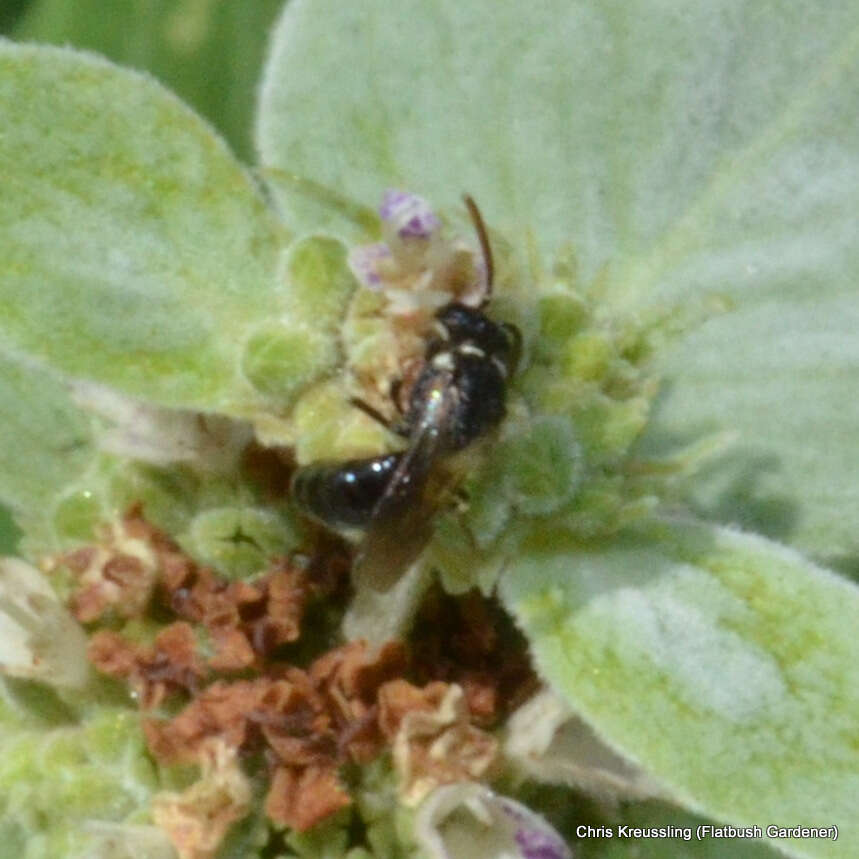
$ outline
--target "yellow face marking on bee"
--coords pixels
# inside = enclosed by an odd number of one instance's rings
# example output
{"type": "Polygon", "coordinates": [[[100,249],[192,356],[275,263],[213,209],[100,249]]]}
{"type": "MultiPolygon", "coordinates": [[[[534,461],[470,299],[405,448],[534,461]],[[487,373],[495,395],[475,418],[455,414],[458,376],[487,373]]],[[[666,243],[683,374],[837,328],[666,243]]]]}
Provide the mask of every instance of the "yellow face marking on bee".
{"type": "Polygon", "coordinates": [[[457,347],[457,351],[461,354],[466,355],[470,355],[481,358],[485,358],[486,356],[485,351],[474,344],[468,343],[463,343],[457,347]]]}
{"type": "Polygon", "coordinates": [[[432,367],[439,370],[452,371],[454,370],[455,364],[452,354],[448,351],[443,351],[434,356],[431,361],[432,367]]]}
{"type": "Polygon", "coordinates": [[[436,318],[433,323],[433,329],[440,339],[446,341],[450,339],[450,335],[446,325],[436,318]]]}

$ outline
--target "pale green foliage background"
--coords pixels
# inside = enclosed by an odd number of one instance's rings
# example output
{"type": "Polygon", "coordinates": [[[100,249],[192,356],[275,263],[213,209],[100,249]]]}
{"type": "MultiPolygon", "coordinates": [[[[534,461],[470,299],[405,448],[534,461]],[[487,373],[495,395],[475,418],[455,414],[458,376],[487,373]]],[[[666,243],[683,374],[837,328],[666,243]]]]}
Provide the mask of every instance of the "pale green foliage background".
{"type": "MultiPolygon", "coordinates": [[[[712,431],[736,431],[737,444],[669,498],[716,522],[740,526],[793,547],[717,526],[662,518],[618,539],[583,544],[534,527],[502,579],[501,595],[526,631],[543,674],[612,746],[643,765],[685,809],[735,823],[840,825],[840,841],[793,841],[779,846],[799,856],[847,856],[859,841],[855,819],[859,671],[852,633],[859,623],[857,590],[804,557],[850,572],[859,568],[855,429],[859,423],[855,213],[859,205],[859,8],[852,4],[723,1],[709,4],[603,3],[544,0],[527,6],[491,3],[292,0],[278,25],[261,92],[255,146],[288,230],[360,237],[363,230],[299,189],[320,182],[370,207],[386,186],[401,185],[449,208],[465,189],[477,197],[488,221],[523,257],[533,234],[547,269],[557,248],[571,242],[577,263],[573,288],[600,283],[605,318],[645,319],[675,301],[692,316],[713,297],[729,308],[658,354],[667,384],[637,456],[667,453],[712,431]]],[[[313,237],[284,255],[285,231],[269,213],[258,186],[207,128],[153,83],[89,59],[3,50],[15,69],[0,77],[4,135],[0,139],[2,257],[11,263],[0,298],[0,344],[63,373],[83,374],[160,403],[249,414],[280,406],[275,393],[319,373],[334,360],[335,307],[350,288],[339,241],[313,237]],[[134,346],[162,357],[138,366],[134,346]],[[301,323],[271,330],[276,315],[301,323]]],[[[163,3],[144,27],[126,29],[136,6],[121,4],[81,41],[127,60],[148,61],[218,121],[240,153],[246,146],[229,95],[248,90],[232,64],[259,63],[259,34],[229,44],[228,3],[163,3]],[[196,66],[176,58],[176,18],[192,21],[209,23],[196,66]]],[[[0,372],[0,398],[20,408],[0,439],[22,455],[0,457],[2,497],[30,509],[45,503],[57,474],[76,475],[90,459],[89,427],[57,381],[17,361],[0,372]],[[49,452],[29,481],[23,466],[45,443],[49,452]],[[51,409],[68,428],[44,430],[51,409]]],[[[46,2],[32,5],[19,32],[64,40],[83,23],[81,4],[46,2]]],[[[712,842],[682,846],[690,856],[773,855],[767,847],[712,842]]],[[[587,843],[587,856],[631,856],[663,844],[587,843]]],[[[627,806],[619,817],[655,825],[673,818],[666,806],[627,806]]]]}
{"type": "Polygon", "coordinates": [[[15,38],[92,49],[118,63],[152,73],[204,117],[214,123],[243,161],[252,161],[251,126],[255,91],[271,24],[283,5],[282,0],[251,0],[247,2],[224,2],[220,0],[112,0],[108,6],[99,0],[32,0],[16,4],[23,7],[12,32],[15,38]]]}

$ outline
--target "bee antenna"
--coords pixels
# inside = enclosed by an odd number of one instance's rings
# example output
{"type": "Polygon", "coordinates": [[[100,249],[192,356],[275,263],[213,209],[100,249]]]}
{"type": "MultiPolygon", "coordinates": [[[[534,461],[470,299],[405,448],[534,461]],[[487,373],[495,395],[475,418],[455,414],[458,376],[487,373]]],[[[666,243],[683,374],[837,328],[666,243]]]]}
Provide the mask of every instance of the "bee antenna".
{"type": "Polygon", "coordinates": [[[494,274],[494,265],[492,251],[486,227],[478,206],[470,195],[464,193],[463,198],[478,237],[486,271],[487,291],[483,302],[485,305],[492,293],[494,274]]]}

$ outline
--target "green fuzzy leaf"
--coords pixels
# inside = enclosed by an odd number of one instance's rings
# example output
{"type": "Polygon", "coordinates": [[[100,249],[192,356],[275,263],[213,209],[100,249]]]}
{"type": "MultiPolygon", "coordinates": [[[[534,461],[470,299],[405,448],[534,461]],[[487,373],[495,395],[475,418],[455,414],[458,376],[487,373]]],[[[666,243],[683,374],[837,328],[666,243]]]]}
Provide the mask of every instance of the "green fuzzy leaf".
{"type": "Polygon", "coordinates": [[[501,444],[499,460],[505,467],[499,467],[500,474],[507,478],[507,491],[519,511],[525,516],[544,515],[555,511],[575,493],[581,476],[581,454],[569,420],[563,417],[543,417],[533,421],[526,433],[515,435],[501,444]]]}
{"type": "Polygon", "coordinates": [[[0,555],[5,555],[14,554],[17,545],[21,535],[19,528],[16,525],[11,510],[1,505],[0,506],[0,555]]]}
{"type": "MultiPolygon", "coordinates": [[[[581,93],[597,82],[602,93],[614,69],[596,64],[576,50],[578,45],[605,36],[608,26],[601,13],[582,4],[546,2],[524,8],[513,4],[439,2],[431,4],[410,0],[394,9],[381,0],[342,4],[329,0],[298,1],[288,4],[275,32],[261,91],[257,128],[257,144],[263,166],[302,176],[370,206],[375,205],[381,188],[398,184],[426,196],[438,208],[455,206],[464,189],[475,195],[490,223],[509,234],[526,225],[541,226],[541,241],[551,248],[583,222],[584,153],[568,166],[569,151],[585,137],[604,154],[607,123],[617,124],[615,105],[604,106],[601,129],[593,126],[595,110],[581,111],[581,93]]],[[[282,204],[293,218],[325,216],[319,208],[307,210],[293,194],[282,194],[282,204]]],[[[331,215],[328,222],[339,227],[339,219],[331,215]]]]}
{"type": "Polygon", "coordinates": [[[3,726],[0,730],[4,753],[0,762],[0,831],[8,832],[28,846],[25,851],[0,855],[64,859],[71,856],[94,856],[97,825],[133,821],[158,786],[157,774],[144,752],[144,743],[138,715],[135,711],[106,707],[82,723],[38,731],[3,726]]]}
{"type": "Polygon", "coordinates": [[[737,433],[735,443],[683,486],[698,515],[754,531],[795,546],[842,572],[859,576],[859,494],[856,490],[856,437],[859,424],[859,398],[855,395],[859,373],[859,309],[855,284],[821,283],[813,295],[800,295],[806,288],[798,282],[784,288],[778,297],[752,296],[737,310],[695,332],[662,363],[668,382],[639,451],[642,456],[674,450],[678,444],[725,430],[737,433]]]}
{"type": "MultiPolygon", "coordinates": [[[[850,3],[824,10],[812,2],[722,0],[715,4],[658,4],[650,0],[619,4],[549,0],[523,8],[515,4],[406,1],[393,10],[384,0],[363,0],[345,5],[332,0],[297,0],[288,4],[275,32],[260,101],[256,138],[264,164],[307,177],[367,204],[375,203],[380,187],[399,182],[443,206],[453,205],[464,188],[476,196],[490,223],[511,233],[524,226],[534,226],[543,249],[572,239],[587,278],[608,260],[638,262],[648,252],[662,262],[661,237],[681,221],[691,229],[689,214],[725,200],[726,192],[742,193],[745,168],[764,167],[789,134],[816,108],[834,125],[818,131],[844,131],[854,113],[838,112],[831,98],[854,58],[857,10],[850,3]]],[[[756,198],[763,231],[785,198],[756,198]]],[[[698,229],[694,237],[720,245],[723,237],[698,229]]]]}
{"type": "Polygon", "coordinates": [[[746,117],[748,130],[716,156],[706,183],[649,248],[620,272],[632,296],[658,296],[682,302],[697,293],[716,291],[727,298],[734,310],[696,330],[660,364],[670,384],[648,433],[647,446],[658,447],[716,430],[731,429],[740,433],[735,448],[690,486],[699,513],[788,542],[848,573],[859,574],[859,544],[854,523],[859,517],[859,496],[855,489],[855,430],[859,422],[859,401],[854,394],[859,373],[859,303],[856,299],[856,272],[859,266],[855,213],[859,205],[859,94],[853,83],[859,73],[859,8],[849,4],[822,10],[789,4],[775,33],[743,32],[743,62],[732,72],[734,112],[746,117]]]}
{"type": "Polygon", "coordinates": [[[120,463],[97,450],[97,422],[73,401],[69,386],[43,370],[0,356],[0,502],[6,504],[24,533],[20,552],[33,559],[94,537],[94,527],[103,524],[135,502],[142,502],[158,524],[186,523],[188,514],[181,505],[190,503],[198,487],[189,476],[184,482],[178,477],[166,488],[147,476],[147,469],[120,463]]]}
{"type": "Polygon", "coordinates": [[[151,80],[89,56],[59,49],[22,47],[3,42],[0,46],[0,112],[4,128],[0,148],[0,253],[5,261],[0,291],[0,344],[46,362],[67,374],[91,378],[163,404],[247,414],[259,408],[263,398],[239,373],[242,351],[256,326],[284,316],[290,291],[275,275],[284,237],[251,181],[210,128],[151,80]]]}
{"type": "MultiPolygon", "coordinates": [[[[777,859],[783,854],[773,847],[752,838],[744,837],[731,837],[726,829],[718,837],[709,834],[700,840],[696,837],[699,826],[718,825],[665,804],[650,801],[624,805],[622,823],[610,818],[604,822],[594,823],[591,835],[585,834],[577,846],[577,859],[664,859],[667,855],[674,859],[736,859],[739,855],[743,859],[777,859]],[[612,832],[611,838],[600,834],[600,825],[612,832]],[[636,830],[644,834],[631,834],[636,830]]],[[[573,833],[580,822],[574,820],[573,833]]]]}
{"type": "Polygon", "coordinates": [[[299,538],[294,524],[270,509],[246,506],[213,508],[198,513],[192,521],[187,535],[180,535],[180,543],[188,549],[192,556],[233,578],[247,578],[266,569],[273,558],[282,554],[285,548],[298,544],[299,538]]]}
{"type": "Polygon", "coordinates": [[[98,455],[94,447],[91,421],[72,401],[65,386],[46,373],[0,356],[0,500],[26,523],[29,538],[43,539],[60,490],[78,480],[94,463],[98,455]]]}
{"type": "Polygon", "coordinates": [[[245,375],[257,390],[276,401],[286,402],[324,371],[333,367],[340,354],[338,334],[350,297],[357,285],[346,261],[346,247],[339,241],[325,236],[310,236],[296,241],[285,256],[282,279],[289,284],[289,295],[284,307],[285,313],[283,319],[260,325],[248,341],[244,354],[242,368],[245,375]]]}
{"type": "MultiPolygon", "coordinates": [[[[94,529],[114,519],[134,504],[142,504],[147,519],[175,536],[187,533],[188,550],[230,575],[253,573],[265,567],[272,556],[297,543],[296,528],[280,506],[262,498],[244,474],[220,477],[204,469],[173,464],[163,467],[130,462],[101,452],[97,446],[102,427],[71,398],[69,387],[43,371],[0,357],[0,502],[7,504],[24,533],[21,552],[32,560],[94,538],[94,529]]],[[[17,529],[8,521],[10,537],[17,539],[17,529]]]]}
{"type": "Polygon", "coordinates": [[[781,848],[797,856],[843,856],[843,846],[859,844],[854,798],[859,785],[855,724],[859,706],[859,647],[853,632],[859,620],[859,590],[792,552],[758,537],[692,523],[660,522],[607,548],[595,547],[571,556],[572,546],[560,545],[557,535],[537,533],[501,583],[501,595],[528,635],[541,675],[599,730],[601,737],[663,784],[670,796],[689,809],[738,825],[839,826],[839,842],[824,839],[780,840],[781,848]]]}
{"type": "Polygon", "coordinates": [[[73,46],[94,50],[116,62],[149,71],[205,116],[225,135],[241,158],[249,159],[251,152],[250,129],[255,89],[269,28],[282,4],[282,0],[258,0],[248,3],[219,2],[215,0],[147,0],[146,4],[131,0],[112,0],[108,15],[101,0],[38,0],[30,5],[13,34],[19,39],[73,46]]]}

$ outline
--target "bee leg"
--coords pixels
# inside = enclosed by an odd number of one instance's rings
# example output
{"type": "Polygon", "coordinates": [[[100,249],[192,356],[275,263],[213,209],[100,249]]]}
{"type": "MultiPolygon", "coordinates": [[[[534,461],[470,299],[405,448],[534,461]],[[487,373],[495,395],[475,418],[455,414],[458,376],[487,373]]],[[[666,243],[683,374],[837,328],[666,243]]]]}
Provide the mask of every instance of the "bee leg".
{"type": "Polygon", "coordinates": [[[402,376],[391,380],[389,388],[389,397],[392,401],[399,415],[399,419],[390,426],[391,431],[403,437],[408,438],[410,434],[411,429],[406,417],[408,406],[404,406],[402,399],[403,381],[402,376]]]}
{"type": "Polygon", "coordinates": [[[350,397],[349,401],[351,405],[359,409],[390,431],[397,431],[390,421],[380,412],[371,405],[362,399],[355,397],[350,397]]]}
{"type": "Polygon", "coordinates": [[[401,377],[397,377],[391,381],[389,389],[389,395],[391,399],[401,416],[404,416],[404,409],[400,397],[402,390],[403,381],[401,377]]]}

